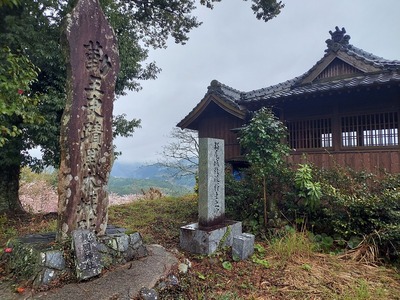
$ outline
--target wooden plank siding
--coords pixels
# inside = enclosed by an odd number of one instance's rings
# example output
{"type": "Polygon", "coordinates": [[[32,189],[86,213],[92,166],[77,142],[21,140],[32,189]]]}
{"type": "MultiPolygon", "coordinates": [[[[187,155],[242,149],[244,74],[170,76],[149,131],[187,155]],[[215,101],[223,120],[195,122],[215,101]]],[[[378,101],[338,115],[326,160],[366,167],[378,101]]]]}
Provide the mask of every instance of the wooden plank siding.
{"type": "Polygon", "coordinates": [[[240,157],[240,147],[238,142],[237,135],[233,130],[242,126],[243,124],[243,120],[233,116],[222,109],[218,105],[210,105],[207,109],[208,111],[206,115],[207,117],[199,120],[198,130],[198,134],[199,138],[217,138],[225,140],[225,161],[235,158],[240,157]]]}
{"type": "Polygon", "coordinates": [[[342,76],[352,74],[360,74],[361,72],[356,68],[348,64],[337,58],[335,58],[326,69],[321,72],[316,78],[315,80],[328,79],[332,77],[342,76]]]}
{"type": "MultiPolygon", "coordinates": [[[[292,151],[288,161],[293,164],[303,163],[305,154],[308,161],[322,168],[332,168],[336,164],[351,168],[355,170],[379,173],[383,170],[390,173],[400,173],[400,95],[399,89],[379,88],[332,93],[328,95],[297,98],[291,98],[273,105],[273,110],[287,126],[289,121],[298,126],[293,132],[297,139],[302,139],[306,137],[315,141],[304,141],[294,145],[299,145],[299,149],[292,151]],[[373,144],[373,137],[368,136],[372,131],[378,132],[380,139],[392,139],[392,142],[385,145],[373,144]],[[327,141],[318,141],[322,134],[325,138],[329,134],[327,141]],[[388,128],[395,130],[389,134],[382,131],[388,128]],[[352,134],[357,135],[351,140],[352,134]],[[346,134],[351,137],[346,139],[346,134]],[[366,120],[374,124],[368,124],[366,120]],[[354,141],[354,145],[348,142],[354,141]],[[392,136],[397,134],[397,138],[392,136]]],[[[229,113],[216,104],[211,102],[196,122],[199,138],[219,138],[225,140],[225,161],[239,161],[243,159],[237,135],[232,129],[240,128],[245,121],[229,113]]]]}
{"type": "Polygon", "coordinates": [[[378,174],[384,171],[391,173],[400,173],[400,150],[393,150],[385,151],[370,152],[349,152],[343,153],[344,152],[333,153],[307,153],[305,156],[304,153],[292,153],[288,158],[288,162],[295,166],[300,163],[311,162],[316,166],[320,168],[331,168],[336,165],[340,165],[344,167],[349,167],[357,171],[364,171],[378,174]]]}
{"type": "Polygon", "coordinates": [[[331,121],[333,142],[330,147],[322,147],[318,149],[295,149],[287,160],[291,163],[296,164],[304,162],[304,157],[318,167],[325,168],[332,168],[336,164],[351,168],[358,171],[365,171],[375,173],[379,173],[383,170],[390,173],[400,173],[400,130],[399,126],[400,112],[400,99],[399,90],[368,89],[368,90],[326,96],[322,98],[315,97],[300,101],[299,106],[295,100],[279,106],[282,122],[292,121],[297,121],[329,118],[331,121]],[[363,118],[376,123],[373,127],[367,123],[356,124],[361,133],[386,128],[385,125],[393,129],[394,123],[397,131],[397,137],[390,136],[397,142],[388,145],[380,146],[359,144],[366,139],[358,131],[357,136],[357,146],[345,145],[344,136],[347,130],[343,128],[343,120],[359,120],[355,118],[363,118]],[[383,116],[390,117],[390,121],[375,121],[383,116]]]}

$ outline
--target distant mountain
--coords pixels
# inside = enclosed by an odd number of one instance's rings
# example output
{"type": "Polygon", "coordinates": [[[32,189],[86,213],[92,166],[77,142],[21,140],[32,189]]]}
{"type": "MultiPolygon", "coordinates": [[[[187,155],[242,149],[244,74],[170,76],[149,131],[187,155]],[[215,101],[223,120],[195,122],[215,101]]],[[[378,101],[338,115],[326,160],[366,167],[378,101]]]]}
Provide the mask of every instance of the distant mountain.
{"type": "Polygon", "coordinates": [[[116,161],[114,164],[111,173],[111,177],[109,185],[109,190],[120,194],[135,193],[139,190],[151,187],[159,188],[169,194],[181,194],[185,192],[192,192],[195,185],[195,176],[175,177],[171,175],[177,172],[175,169],[167,168],[157,163],[151,165],[147,165],[139,163],[127,163],[116,161]]]}
{"type": "Polygon", "coordinates": [[[118,161],[115,161],[111,172],[111,176],[117,177],[128,178],[143,179],[150,178],[159,177],[163,171],[163,167],[156,164],[150,165],[145,165],[141,163],[126,163],[118,161]]]}
{"type": "Polygon", "coordinates": [[[186,186],[179,185],[175,183],[164,180],[154,179],[139,179],[127,178],[115,177],[111,176],[108,183],[108,190],[119,195],[138,194],[143,194],[143,192],[146,192],[153,188],[159,190],[163,195],[176,196],[181,196],[186,194],[193,193],[194,189],[186,186]]]}

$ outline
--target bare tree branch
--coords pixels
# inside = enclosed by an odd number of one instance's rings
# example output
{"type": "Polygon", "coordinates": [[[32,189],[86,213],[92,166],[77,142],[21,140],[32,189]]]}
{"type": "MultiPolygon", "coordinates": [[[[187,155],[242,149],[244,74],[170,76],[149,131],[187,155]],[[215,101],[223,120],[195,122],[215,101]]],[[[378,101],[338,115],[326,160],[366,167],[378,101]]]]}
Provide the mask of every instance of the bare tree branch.
{"type": "Polygon", "coordinates": [[[189,176],[193,176],[197,174],[198,166],[199,146],[198,142],[197,131],[187,129],[181,130],[183,129],[177,128],[173,128],[169,136],[171,138],[171,142],[163,147],[162,158],[159,162],[162,166],[172,169],[176,170],[172,175],[178,177],[189,176]]]}

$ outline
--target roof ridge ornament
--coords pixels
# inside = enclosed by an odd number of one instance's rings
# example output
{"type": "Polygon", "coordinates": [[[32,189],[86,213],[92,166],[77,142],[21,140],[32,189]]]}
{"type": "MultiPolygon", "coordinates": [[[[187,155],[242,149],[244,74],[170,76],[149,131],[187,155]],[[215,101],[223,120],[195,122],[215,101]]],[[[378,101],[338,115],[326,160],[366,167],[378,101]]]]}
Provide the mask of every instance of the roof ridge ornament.
{"type": "Polygon", "coordinates": [[[215,91],[220,92],[221,92],[221,89],[222,85],[219,81],[214,79],[214,81],[213,79],[208,87],[208,91],[207,93],[215,91]]]}
{"type": "Polygon", "coordinates": [[[330,31],[329,32],[331,36],[331,39],[328,39],[325,41],[328,47],[328,49],[324,51],[327,52],[332,51],[337,52],[341,47],[349,45],[350,36],[349,35],[345,35],[346,31],[344,27],[340,30],[338,26],[336,26],[334,32],[330,31]]]}

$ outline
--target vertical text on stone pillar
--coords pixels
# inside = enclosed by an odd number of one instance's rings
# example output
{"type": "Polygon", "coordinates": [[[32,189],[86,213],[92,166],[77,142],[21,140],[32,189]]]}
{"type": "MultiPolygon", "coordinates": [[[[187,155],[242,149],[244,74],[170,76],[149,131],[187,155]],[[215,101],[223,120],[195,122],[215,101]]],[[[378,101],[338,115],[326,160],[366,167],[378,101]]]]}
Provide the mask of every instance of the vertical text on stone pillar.
{"type": "Polygon", "coordinates": [[[221,206],[220,199],[221,195],[219,195],[220,189],[221,179],[220,168],[221,164],[220,153],[220,146],[219,142],[215,141],[214,144],[213,150],[214,154],[213,169],[213,173],[214,173],[212,177],[213,179],[213,188],[214,192],[213,195],[215,214],[213,215],[220,215],[221,213],[221,206]]]}

